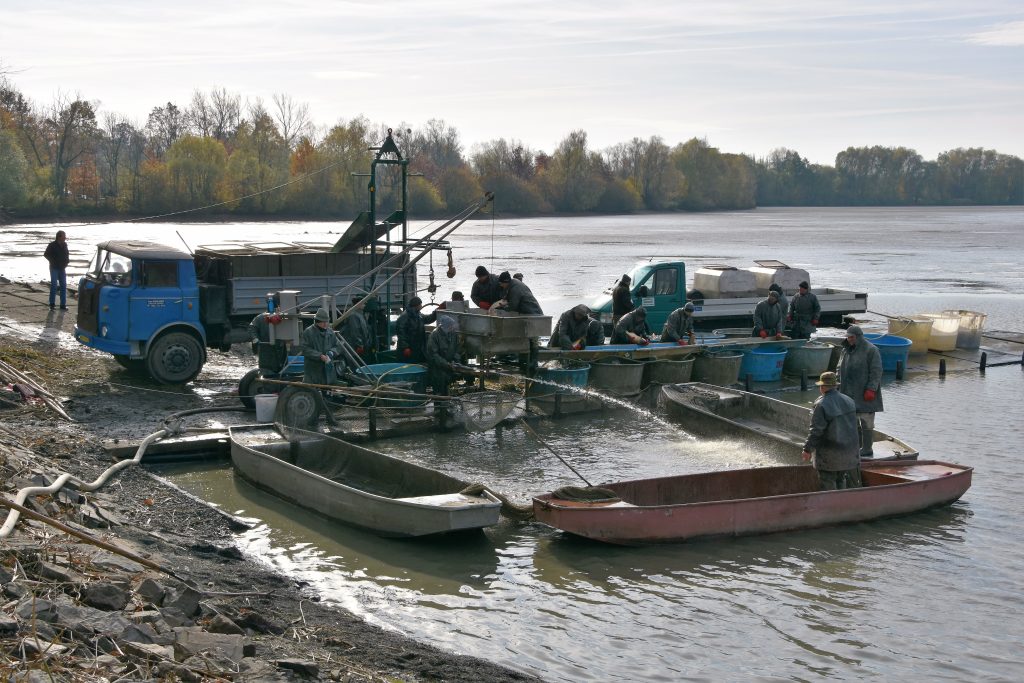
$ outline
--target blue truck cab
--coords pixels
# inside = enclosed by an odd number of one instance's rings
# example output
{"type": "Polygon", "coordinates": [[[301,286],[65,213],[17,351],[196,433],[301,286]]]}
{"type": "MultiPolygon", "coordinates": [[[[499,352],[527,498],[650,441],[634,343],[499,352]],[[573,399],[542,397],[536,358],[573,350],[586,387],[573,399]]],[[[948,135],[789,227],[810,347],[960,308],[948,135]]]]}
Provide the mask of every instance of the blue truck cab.
{"type": "Polygon", "coordinates": [[[98,245],[96,255],[86,275],[80,280],[75,335],[80,343],[111,354],[124,368],[144,370],[161,383],[178,384],[190,381],[201,371],[206,359],[206,340],[199,309],[199,289],[192,255],[180,249],[150,242],[133,240],[111,240],[98,245]]]}

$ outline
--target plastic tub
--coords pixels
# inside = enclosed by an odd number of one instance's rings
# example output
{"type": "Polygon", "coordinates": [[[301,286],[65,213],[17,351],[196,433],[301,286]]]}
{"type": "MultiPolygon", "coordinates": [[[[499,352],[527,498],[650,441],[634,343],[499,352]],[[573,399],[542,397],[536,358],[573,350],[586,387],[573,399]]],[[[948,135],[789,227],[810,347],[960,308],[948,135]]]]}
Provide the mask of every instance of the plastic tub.
{"type": "Polygon", "coordinates": [[[740,366],[744,356],[743,352],[731,350],[705,352],[695,358],[692,373],[692,380],[723,386],[728,386],[736,383],[739,376],[740,366]]]}
{"type": "Polygon", "coordinates": [[[559,367],[539,367],[536,372],[536,378],[544,382],[530,382],[528,394],[532,396],[542,396],[555,394],[570,395],[576,393],[569,389],[561,389],[546,382],[553,382],[559,384],[583,388],[587,386],[591,364],[578,361],[572,361],[562,360],[557,362],[559,367]]]}
{"type": "Polygon", "coordinates": [[[600,391],[614,395],[630,395],[638,393],[641,388],[646,363],[634,360],[621,358],[610,358],[593,361],[590,366],[588,382],[591,387],[600,391]]]}
{"type": "Polygon", "coordinates": [[[888,334],[898,336],[911,341],[909,353],[924,353],[928,350],[933,320],[923,316],[916,316],[909,318],[892,318],[888,320],[888,334]]]}
{"type": "Polygon", "coordinates": [[[933,320],[928,345],[928,349],[936,351],[950,351],[956,349],[960,320],[959,313],[952,314],[942,313],[934,314],[928,313],[921,316],[933,320]]]}
{"type": "Polygon", "coordinates": [[[806,377],[817,377],[829,369],[834,345],[815,342],[809,342],[800,347],[790,347],[784,361],[783,370],[785,374],[799,376],[806,372],[806,377]]]}
{"type": "Polygon", "coordinates": [[[278,399],[278,394],[256,394],[253,398],[255,404],[256,416],[257,423],[268,423],[273,422],[278,399]]]}
{"type": "Polygon", "coordinates": [[[911,340],[890,334],[876,335],[865,335],[865,338],[878,348],[881,357],[883,372],[896,372],[898,363],[902,362],[904,369],[907,365],[908,355],[912,347],[911,340]]]}
{"type": "Polygon", "coordinates": [[[945,310],[943,314],[955,315],[959,316],[959,325],[956,342],[956,346],[965,349],[975,349],[980,347],[987,314],[979,312],[966,310],[945,310]]]}
{"type": "Polygon", "coordinates": [[[656,383],[667,384],[683,383],[691,381],[692,373],[695,360],[691,357],[679,360],[653,360],[648,362],[645,367],[645,373],[644,384],[656,383]]]}
{"type": "MultiPolygon", "coordinates": [[[[402,363],[382,363],[368,365],[357,369],[356,373],[378,384],[386,384],[409,383],[411,392],[422,395],[426,393],[426,369],[423,365],[402,363]]],[[[383,407],[406,407],[423,405],[425,399],[417,398],[415,399],[393,399],[380,401],[383,407]]]]}
{"type": "Polygon", "coordinates": [[[739,371],[739,378],[743,379],[750,375],[752,380],[764,382],[781,380],[785,359],[788,352],[787,348],[758,348],[744,351],[742,362],[739,371]]]}

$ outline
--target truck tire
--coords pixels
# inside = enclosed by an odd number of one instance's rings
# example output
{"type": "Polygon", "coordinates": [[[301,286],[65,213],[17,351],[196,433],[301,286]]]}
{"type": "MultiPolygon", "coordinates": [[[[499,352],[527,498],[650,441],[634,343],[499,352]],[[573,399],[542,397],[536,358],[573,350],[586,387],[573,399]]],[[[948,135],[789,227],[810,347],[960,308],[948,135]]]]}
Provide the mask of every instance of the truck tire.
{"type": "Polygon", "coordinates": [[[146,361],[146,368],[152,378],[162,384],[184,384],[192,380],[199,374],[205,361],[204,352],[200,342],[192,335],[182,332],[172,332],[162,335],[149,346],[146,361]]]}
{"type": "Polygon", "coordinates": [[[145,360],[141,359],[133,359],[127,355],[114,354],[115,361],[123,368],[129,372],[137,374],[144,374],[146,371],[146,367],[145,360]]]}
{"type": "Polygon", "coordinates": [[[323,401],[317,390],[302,387],[288,386],[280,393],[278,400],[274,418],[275,422],[290,427],[308,430],[315,429],[318,423],[321,412],[323,401]]]}
{"type": "Polygon", "coordinates": [[[261,372],[259,368],[254,368],[246,373],[239,382],[238,389],[239,397],[242,405],[251,410],[255,408],[255,402],[254,397],[257,395],[275,393],[277,388],[275,385],[267,384],[262,381],[261,372]]]}

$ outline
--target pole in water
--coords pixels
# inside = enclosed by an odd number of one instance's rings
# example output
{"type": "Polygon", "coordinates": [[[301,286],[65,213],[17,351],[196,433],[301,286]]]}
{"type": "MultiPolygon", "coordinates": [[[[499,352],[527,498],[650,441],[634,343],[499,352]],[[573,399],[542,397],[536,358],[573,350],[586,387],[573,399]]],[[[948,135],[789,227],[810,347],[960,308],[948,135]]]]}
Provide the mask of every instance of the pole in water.
{"type": "Polygon", "coordinates": [[[802,367],[800,378],[800,385],[801,391],[808,391],[808,382],[807,369],[802,367]]]}
{"type": "Polygon", "coordinates": [[[904,377],[905,368],[903,360],[897,360],[896,365],[896,379],[902,380],[904,377]]]}
{"type": "Polygon", "coordinates": [[[982,352],[980,359],[979,369],[982,374],[984,374],[986,370],[987,362],[987,352],[982,352]]]}
{"type": "Polygon", "coordinates": [[[939,364],[939,376],[943,378],[946,374],[946,363],[945,359],[940,359],[939,364]]]}
{"type": "Polygon", "coordinates": [[[748,373],[745,377],[745,389],[748,393],[752,391],[752,374],[748,373]]]}

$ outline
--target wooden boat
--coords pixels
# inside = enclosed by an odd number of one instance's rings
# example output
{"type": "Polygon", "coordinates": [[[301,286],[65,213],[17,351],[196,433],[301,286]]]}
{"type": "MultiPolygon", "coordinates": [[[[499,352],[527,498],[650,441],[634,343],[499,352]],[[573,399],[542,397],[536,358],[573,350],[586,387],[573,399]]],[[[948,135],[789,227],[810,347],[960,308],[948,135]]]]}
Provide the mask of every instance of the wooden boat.
{"type": "Polygon", "coordinates": [[[550,493],[533,498],[535,520],[553,527],[589,539],[624,545],[671,543],[713,537],[753,535],[865,521],[901,515],[950,504],[960,498],[971,485],[972,468],[935,461],[892,460],[880,462],[864,461],[860,464],[864,487],[834,491],[820,491],[818,473],[809,465],[774,467],[712,472],[603,484],[618,497],[605,501],[585,502],[561,499],[550,493]]]}
{"type": "Polygon", "coordinates": [[[413,537],[486,527],[498,522],[501,502],[487,491],[479,495],[463,494],[466,483],[442,473],[370,450],[324,434],[294,430],[286,441],[272,425],[234,427],[230,429],[231,459],[238,473],[256,486],[334,520],[366,529],[383,536],[413,537]]]}
{"type": "MultiPolygon", "coordinates": [[[[704,383],[693,382],[662,386],[661,405],[669,417],[692,433],[709,438],[744,438],[754,440],[775,451],[798,460],[808,433],[811,415],[810,408],[789,403],[763,395],[704,383]]],[[[899,439],[876,429],[873,433],[873,460],[912,459],[918,458],[918,451],[899,439]]]]}

